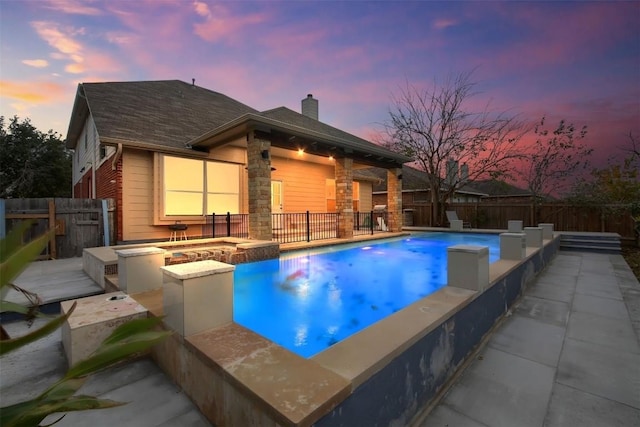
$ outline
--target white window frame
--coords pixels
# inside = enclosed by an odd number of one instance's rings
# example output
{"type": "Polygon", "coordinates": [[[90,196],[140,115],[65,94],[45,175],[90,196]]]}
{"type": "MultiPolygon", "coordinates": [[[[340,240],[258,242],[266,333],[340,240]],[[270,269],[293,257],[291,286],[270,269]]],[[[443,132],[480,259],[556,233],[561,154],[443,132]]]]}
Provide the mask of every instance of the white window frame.
{"type": "Polygon", "coordinates": [[[207,204],[211,204],[217,195],[223,198],[231,199],[231,206],[235,198],[235,208],[227,208],[224,213],[239,213],[241,205],[241,192],[240,173],[241,168],[239,164],[184,157],[166,154],[159,154],[156,158],[156,169],[157,173],[155,181],[156,204],[155,215],[158,224],[169,224],[175,221],[187,221],[202,222],[205,215],[209,215],[214,211],[207,204]],[[196,162],[202,166],[201,179],[201,186],[186,186],[184,190],[177,188],[173,190],[167,190],[166,174],[166,159],[172,158],[196,162]],[[175,193],[193,194],[199,195],[201,202],[200,213],[183,213],[167,211],[167,191],[171,191],[175,193]],[[215,188],[215,183],[206,178],[213,176],[217,164],[227,169],[224,179],[225,184],[224,188],[215,188]],[[234,171],[237,175],[237,179],[233,180],[234,171]],[[209,187],[214,187],[212,192],[209,187]]]}

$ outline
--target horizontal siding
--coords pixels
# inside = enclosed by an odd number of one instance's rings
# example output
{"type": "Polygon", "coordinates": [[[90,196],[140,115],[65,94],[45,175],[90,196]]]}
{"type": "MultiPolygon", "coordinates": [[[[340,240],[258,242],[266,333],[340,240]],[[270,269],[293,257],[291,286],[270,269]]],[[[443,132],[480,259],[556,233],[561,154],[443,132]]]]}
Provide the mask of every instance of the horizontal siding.
{"type": "Polygon", "coordinates": [[[123,240],[139,240],[163,238],[168,238],[169,234],[167,228],[153,226],[153,154],[149,152],[125,150],[123,156],[123,240]]]}
{"type": "Polygon", "coordinates": [[[326,212],[326,179],[333,179],[335,168],[333,164],[329,165],[322,165],[314,163],[306,163],[298,160],[278,158],[272,158],[272,166],[277,169],[271,173],[272,180],[279,180],[283,182],[283,212],[304,212],[308,210],[311,212],[326,212]]]}

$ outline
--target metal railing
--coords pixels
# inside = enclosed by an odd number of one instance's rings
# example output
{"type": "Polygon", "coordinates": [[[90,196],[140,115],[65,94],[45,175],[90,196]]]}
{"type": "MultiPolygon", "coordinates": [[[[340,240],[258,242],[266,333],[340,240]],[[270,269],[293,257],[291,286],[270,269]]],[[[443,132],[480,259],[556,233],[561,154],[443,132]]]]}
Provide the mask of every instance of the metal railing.
{"type": "MultiPolygon", "coordinates": [[[[303,213],[292,213],[272,214],[272,239],[281,243],[287,243],[338,238],[340,213],[312,213],[308,211],[303,213]]],[[[201,229],[203,237],[228,237],[249,238],[248,214],[213,214],[206,216],[206,222],[201,229]]],[[[364,235],[387,231],[388,221],[388,215],[386,211],[372,211],[368,212],[354,212],[353,235],[364,235]]]]}
{"type": "Polygon", "coordinates": [[[329,239],[338,237],[338,233],[339,213],[311,213],[308,211],[304,213],[294,213],[272,214],[272,228],[273,240],[283,243],[287,243],[316,240],[329,239]]]}
{"type": "Polygon", "coordinates": [[[231,214],[227,212],[226,214],[213,214],[206,216],[206,222],[202,228],[202,235],[205,237],[226,237],[249,238],[249,214],[231,214]]]}
{"type": "Polygon", "coordinates": [[[388,213],[385,211],[372,211],[368,212],[354,212],[354,218],[353,235],[366,235],[370,234],[372,235],[376,232],[388,231],[388,213]]]}

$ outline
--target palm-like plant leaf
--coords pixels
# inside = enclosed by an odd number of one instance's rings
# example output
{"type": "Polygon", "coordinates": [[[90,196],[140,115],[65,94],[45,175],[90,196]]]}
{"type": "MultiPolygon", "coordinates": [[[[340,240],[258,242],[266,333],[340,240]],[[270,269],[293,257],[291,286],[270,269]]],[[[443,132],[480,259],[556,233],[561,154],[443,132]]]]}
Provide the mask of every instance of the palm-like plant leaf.
{"type": "Polygon", "coordinates": [[[55,318],[40,328],[20,337],[7,340],[0,340],[0,355],[4,355],[4,354],[17,349],[23,346],[39,339],[53,332],[63,324],[75,309],[77,303],[74,303],[67,314],[55,318]]]}
{"type": "Polygon", "coordinates": [[[135,324],[140,322],[148,324],[145,319],[137,319],[130,322],[134,324],[132,328],[133,332],[129,333],[124,333],[121,328],[130,326],[127,324],[122,326],[113,333],[119,335],[118,339],[107,338],[107,344],[103,343],[89,358],[81,361],[70,368],[64,378],[77,378],[103,369],[129,356],[146,350],[163,340],[173,332],[169,331],[137,331],[138,327],[135,324]]]}

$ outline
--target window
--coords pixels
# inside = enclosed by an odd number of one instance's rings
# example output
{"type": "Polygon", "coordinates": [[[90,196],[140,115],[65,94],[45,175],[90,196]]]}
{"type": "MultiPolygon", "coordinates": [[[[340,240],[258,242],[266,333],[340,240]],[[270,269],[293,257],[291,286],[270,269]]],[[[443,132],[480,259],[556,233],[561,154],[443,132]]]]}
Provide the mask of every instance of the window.
{"type": "Polygon", "coordinates": [[[239,165],[167,156],[162,156],[164,216],[200,216],[214,212],[221,212],[239,213],[239,165]]]}
{"type": "Polygon", "coordinates": [[[100,145],[100,159],[104,159],[106,156],[106,146],[102,145],[100,145]]]}

